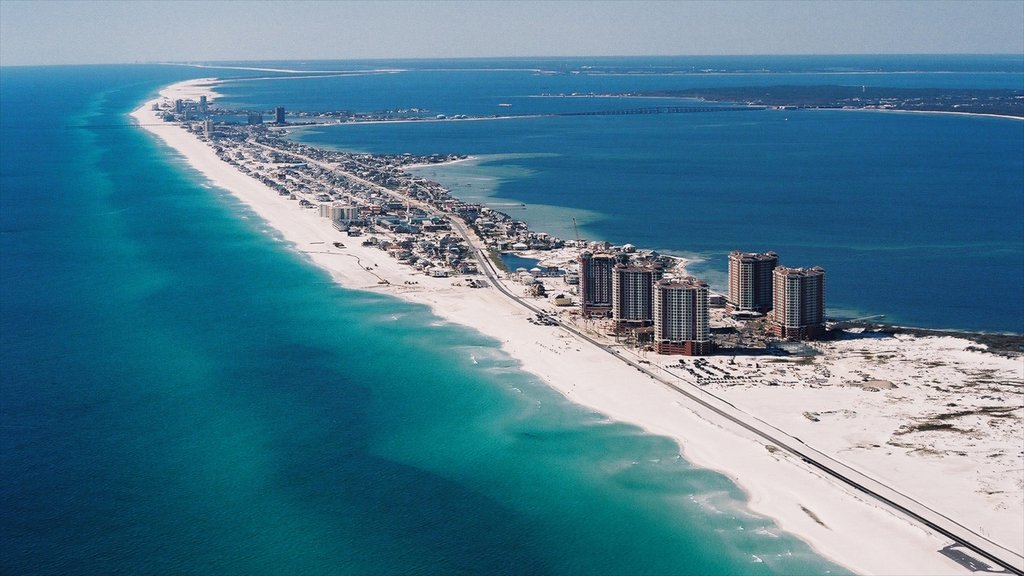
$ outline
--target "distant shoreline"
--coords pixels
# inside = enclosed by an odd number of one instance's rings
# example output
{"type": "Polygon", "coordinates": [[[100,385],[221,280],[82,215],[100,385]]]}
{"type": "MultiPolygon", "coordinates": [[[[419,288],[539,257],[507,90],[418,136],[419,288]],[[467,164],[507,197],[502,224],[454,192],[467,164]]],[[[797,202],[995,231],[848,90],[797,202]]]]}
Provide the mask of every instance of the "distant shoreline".
{"type": "MultiPolygon", "coordinates": [[[[428,306],[440,317],[475,329],[501,343],[501,350],[521,363],[519,367],[562,393],[569,401],[595,409],[616,420],[635,424],[648,432],[673,438],[691,463],[723,472],[749,495],[749,508],[777,520],[779,526],[805,540],[823,555],[862,572],[926,572],[943,573],[951,570],[949,560],[936,553],[946,539],[911,522],[893,522],[892,511],[876,502],[864,500],[848,488],[822,475],[740,430],[734,430],[705,410],[685,402],[684,397],[638,372],[636,366],[612,358],[607,351],[551,327],[528,322],[522,309],[490,287],[472,288],[453,278],[431,278],[402,264],[379,249],[348,240],[322,218],[219,159],[211,147],[175,123],[152,123],[152,105],[177,98],[195,98],[209,92],[211,80],[175,83],[131,113],[142,128],[160,138],[215,184],[246,204],[314,264],[328,271],[337,283],[351,289],[376,291],[428,306]],[[341,238],[345,245],[330,247],[341,238]]],[[[653,358],[616,345],[614,354],[670,375],[679,370],[678,357],[653,358]]],[[[885,465],[884,448],[877,452],[859,449],[877,460],[869,469],[885,465]]],[[[993,361],[990,354],[967,352],[964,362],[993,361]]],[[[913,352],[929,344],[922,339],[898,344],[913,352]]],[[[936,339],[937,344],[963,348],[962,340],[936,339]]],[[[900,462],[913,470],[921,462],[909,459],[900,462]]],[[[807,396],[799,402],[810,402],[816,391],[797,391],[807,396]]],[[[713,359],[727,371],[727,356],[713,359]]],[[[909,394],[914,389],[901,386],[900,393],[909,394]]],[[[751,408],[743,417],[759,417],[751,408]]],[[[828,430],[817,429],[819,436],[829,436],[828,430]]],[[[697,394],[708,391],[691,384],[697,394]]],[[[913,495],[921,487],[910,485],[913,495]]],[[[501,281],[518,291],[513,282],[501,281]]],[[[928,468],[916,477],[932,473],[928,468]]]]}
{"type": "Polygon", "coordinates": [[[897,325],[884,323],[850,321],[841,323],[849,327],[862,328],[867,331],[895,334],[905,334],[915,336],[951,336],[968,340],[985,346],[994,353],[1018,353],[1024,351],[1024,334],[1009,332],[984,332],[955,329],[936,329],[897,325]]]}
{"type": "Polygon", "coordinates": [[[719,104],[762,106],[783,111],[794,110],[867,110],[968,115],[1024,120],[1024,90],[1003,89],[903,88],[835,85],[772,85],[674,90],[653,90],[614,94],[586,94],[556,95],[566,97],[679,98],[719,104]]]}
{"type": "Polygon", "coordinates": [[[993,118],[1016,121],[1024,121],[1024,116],[970,112],[965,112],[934,110],[913,110],[893,109],[871,108],[797,108],[801,110],[842,111],[853,112],[871,112],[894,113],[916,114],[943,115],[993,118]]]}

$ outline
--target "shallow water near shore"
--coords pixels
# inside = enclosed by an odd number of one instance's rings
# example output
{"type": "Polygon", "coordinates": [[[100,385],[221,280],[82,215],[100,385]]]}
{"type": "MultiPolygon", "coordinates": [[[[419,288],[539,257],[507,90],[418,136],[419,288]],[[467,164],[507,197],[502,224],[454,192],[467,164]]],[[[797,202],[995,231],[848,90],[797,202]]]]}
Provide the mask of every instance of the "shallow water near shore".
{"type": "Polygon", "coordinates": [[[773,525],[745,510],[742,493],[723,476],[689,466],[673,443],[579,408],[519,370],[492,340],[436,319],[427,309],[387,297],[341,289],[228,194],[210,186],[152,137],[123,125],[125,114],[158,87],[193,74],[162,66],[4,70],[0,234],[3,258],[0,345],[2,376],[0,567],[10,573],[255,574],[475,573],[588,574],[815,574],[843,572],[773,525]]]}

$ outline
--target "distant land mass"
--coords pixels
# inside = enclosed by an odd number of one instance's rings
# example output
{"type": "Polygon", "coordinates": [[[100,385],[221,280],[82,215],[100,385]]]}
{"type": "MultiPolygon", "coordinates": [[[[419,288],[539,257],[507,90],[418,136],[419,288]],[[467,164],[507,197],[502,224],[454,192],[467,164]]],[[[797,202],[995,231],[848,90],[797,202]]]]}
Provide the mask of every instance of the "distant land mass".
{"type": "Polygon", "coordinates": [[[634,96],[698,98],[709,102],[730,102],[777,107],[840,109],[872,109],[986,114],[1024,118],[1024,90],[994,89],[912,88],[896,88],[861,86],[820,85],[812,86],[780,85],[776,86],[701,88],[679,90],[647,91],[629,94],[634,96]]]}

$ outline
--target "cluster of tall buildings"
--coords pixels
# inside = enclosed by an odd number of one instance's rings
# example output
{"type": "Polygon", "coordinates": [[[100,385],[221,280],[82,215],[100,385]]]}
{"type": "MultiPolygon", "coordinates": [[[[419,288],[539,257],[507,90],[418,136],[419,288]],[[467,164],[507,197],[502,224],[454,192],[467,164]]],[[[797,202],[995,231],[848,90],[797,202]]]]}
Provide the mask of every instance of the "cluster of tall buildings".
{"type": "Polygon", "coordinates": [[[197,116],[201,119],[207,119],[209,114],[209,108],[207,96],[203,95],[199,99],[198,103],[192,100],[176,99],[174,102],[174,113],[183,115],[187,121],[197,116]]]}
{"type": "Polygon", "coordinates": [[[824,271],[821,267],[805,268],[794,268],[779,266],[778,256],[775,252],[751,253],[735,251],[729,254],[729,285],[728,304],[734,311],[768,315],[771,332],[777,337],[787,339],[812,339],[820,337],[825,333],[824,297],[825,293],[824,271]]]}
{"type": "MultiPolygon", "coordinates": [[[[274,123],[278,125],[284,125],[286,122],[286,112],[284,106],[279,106],[274,108],[274,123]]],[[[247,115],[247,124],[251,126],[254,125],[259,125],[263,124],[263,113],[250,111],[247,115]]]]}
{"type": "MultiPolygon", "coordinates": [[[[665,278],[663,265],[655,261],[630,261],[627,254],[595,253],[584,251],[579,258],[579,283],[580,311],[584,318],[610,319],[617,334],[627,333],[635,337],[637,342],[650,343],[656,352],[664,354],[705,355],[714,351],[709,322],[710,295],[707,283],[694,278],[665,278]]],[[[759,317],[767,315],[771,334],[781,339],[815,339],[825,334],[824,297],[824,270],[820,268],[792,268],[780,266],[778,256],[775,252],[753,253],[734,251],[729,255],[729,286],[727,302],[732,311],[759,317]]]]}
{"type": "Polygon", "coordinates": [[[617,332],[630,332],[640,340],[650,340],[658,353],[696,355],[709,354],[713,349],[709,326],[709,295],[707,283],[692,278],[680,279],[664,278],[664,267],[658,262],[629,262],[625,255],[583,253],[580,257],[580,292],[581,313],[586,318],[611,318],[617,332]]]}

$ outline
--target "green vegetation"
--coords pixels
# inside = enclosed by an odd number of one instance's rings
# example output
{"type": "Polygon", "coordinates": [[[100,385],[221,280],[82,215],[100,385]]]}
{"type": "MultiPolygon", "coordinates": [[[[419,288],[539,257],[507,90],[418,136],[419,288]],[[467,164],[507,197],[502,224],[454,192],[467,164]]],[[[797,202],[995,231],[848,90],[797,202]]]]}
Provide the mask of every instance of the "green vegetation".
{"type": "Polygon", "coordinates": [[[507,273],[509,270],[500,256],[500,251],[494,247],[489,247],[488,250],[488,255],[491,260],[497,269],[507,273]]]}

